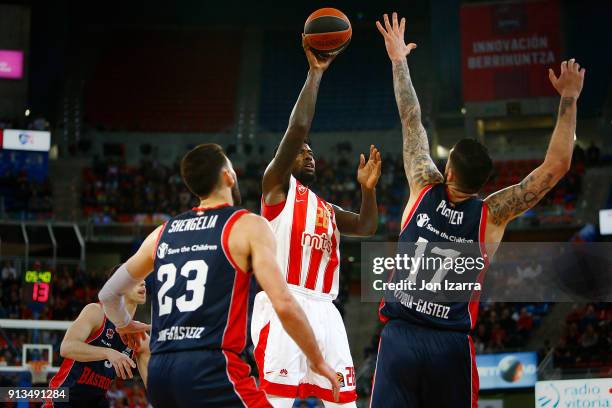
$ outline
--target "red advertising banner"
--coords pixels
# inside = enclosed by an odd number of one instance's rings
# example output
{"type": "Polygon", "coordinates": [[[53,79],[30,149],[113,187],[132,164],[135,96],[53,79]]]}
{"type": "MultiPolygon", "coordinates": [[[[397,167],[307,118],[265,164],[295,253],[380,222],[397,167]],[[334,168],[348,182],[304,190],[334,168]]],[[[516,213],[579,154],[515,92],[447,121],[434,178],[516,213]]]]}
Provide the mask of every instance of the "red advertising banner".
{"type": "Polygon", "coordinates": [[[560,25],[559,6],[556,0],[472,4],[463,5],[460,12],[461,25],[463,96],[465,101],[484,101],[501,99],[552,96],[556,93],[548,81],[547,67],[556,67],[560,60],[560,25]]]}

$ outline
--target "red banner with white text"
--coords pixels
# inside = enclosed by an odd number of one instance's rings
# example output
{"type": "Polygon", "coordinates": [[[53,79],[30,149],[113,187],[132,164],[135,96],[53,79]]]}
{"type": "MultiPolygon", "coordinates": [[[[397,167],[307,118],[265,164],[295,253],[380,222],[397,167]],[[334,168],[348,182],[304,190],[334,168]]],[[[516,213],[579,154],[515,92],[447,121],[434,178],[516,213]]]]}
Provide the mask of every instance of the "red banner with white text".
{"type": "Polygon", "coordinates": [[[465,101],[483,101],[503,99],[554,96],[555,92],[548,79],[547,69],[552,67],[557,71],[561,52],[559,4],[556,0],[473,4],[463,5],[460,12],[461,20],[462,73],[463,83],[463,95],[465,101]]]}

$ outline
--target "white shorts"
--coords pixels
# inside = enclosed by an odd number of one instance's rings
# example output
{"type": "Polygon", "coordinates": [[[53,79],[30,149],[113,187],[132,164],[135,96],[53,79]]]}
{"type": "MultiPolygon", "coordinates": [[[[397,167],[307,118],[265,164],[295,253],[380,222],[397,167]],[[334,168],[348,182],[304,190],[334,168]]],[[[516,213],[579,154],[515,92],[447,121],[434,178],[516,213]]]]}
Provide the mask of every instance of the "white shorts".
{"type": "MultiPolygon", "coordinates": [[[[333,402],[333,398],[329,381],[311,370],[304,354],[284,330],[267,295],[263,291],[258,293],[255,299],[251,324],[251,334],[255,348],[255,357],[259,371],[260,387],[269,395],[291,398],[305,398],[314,396],[323,400],[333,402]]],[[[340,314],[330,299],[320,299],[292,290],[297,301],[303,309],[312,327],[318,344],[325,360],[336,372],[341,385],[340,403],[354,402],[357,397],[355,389],[356,377],[345,328],[340,314]]]]}

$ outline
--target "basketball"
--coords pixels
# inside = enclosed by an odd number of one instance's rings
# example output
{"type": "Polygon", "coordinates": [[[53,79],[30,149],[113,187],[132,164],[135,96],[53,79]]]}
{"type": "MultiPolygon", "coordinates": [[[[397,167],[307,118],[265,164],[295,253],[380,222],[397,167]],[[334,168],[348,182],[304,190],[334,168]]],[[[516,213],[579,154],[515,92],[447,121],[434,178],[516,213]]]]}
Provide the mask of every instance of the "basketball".
{"type": "Polygon", "coordinates": [[[352,34],[352,29],[351,24],[346,15],[339,10],[334,8],[321,8],[312,13],[306,20],[304,28],[305,41],[310,47],[318,53],[324,55],[332,55],[340,53],[349,44],[352,34]]]}

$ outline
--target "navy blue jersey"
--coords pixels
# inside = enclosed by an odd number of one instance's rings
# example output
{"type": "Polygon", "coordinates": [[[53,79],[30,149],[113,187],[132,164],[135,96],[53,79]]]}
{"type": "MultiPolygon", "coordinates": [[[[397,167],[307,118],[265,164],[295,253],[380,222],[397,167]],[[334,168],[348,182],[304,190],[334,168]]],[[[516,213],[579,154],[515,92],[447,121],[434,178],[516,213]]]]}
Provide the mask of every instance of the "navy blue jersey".
{"type": "MultiPolygon", "coordinates": [[[[107,360],[103,360],[88,362],[80,362],[66,358],[62,363],[59,370],[51,380],[49,386],[51,388],[56,388],[65,387],[69,388],[70,400],[74,402],[92,400],[105,400],[107,391],[116,376],[115,370],[111,363],[107,360]]],[[[119,334],[116,332],[114,324],[105,316],[102,326],[85,341],[92,346],[111,348],[127,355],[133,358],[133,352],[120,338],[119,334]]]]}
{"type": "Polygon", "coordinates": [[[248,211],[227,205],[211,208],[196,208],[172,218],[163,227],[158,238],[154,267],[154,278],[152,288],[152,319],[151,354],[200,349],[220,349],[241,353],[246,344],[247,330],[248,297],[251,273],[240,270],[232,259],[228,249],[230,231],[235,222],[248,211]]]}
{"type": "Polygon", "coordinates": [[[396,271],[392,278],[393,282],[410,279],[415,283],[417,290],[405,290],[386,295],[381,304],[380,313],[382,321],[390,319],[402,319],[409,322],[434,328],[469,332],[476,322],[479,292],[470,291],[472,286],[462,286],[468,289],[461,292],[462,298],[456,298],[446,302],[442,300],[452,292],[420,290],[425,283],[441,282],[442,286],[447,281],[459,284],[481,282],[488,262],[484,249],[484,234],[486,222],[487,208],[481,199],[474,197],[458,203],[453,203],[449,200],[445,184],[435,184],[423,189],[409,214],[400,234],[398,246],[398,254],[413,257],[425,256],[431,258],[438,257],[441,263],[449,258],[469,257],[474,260],[470,270],[446,269],[429,269],[421,268],[411,275],[406,271],[396,271]]]}

